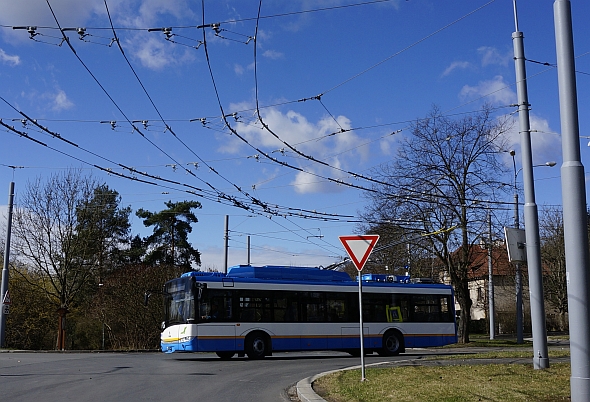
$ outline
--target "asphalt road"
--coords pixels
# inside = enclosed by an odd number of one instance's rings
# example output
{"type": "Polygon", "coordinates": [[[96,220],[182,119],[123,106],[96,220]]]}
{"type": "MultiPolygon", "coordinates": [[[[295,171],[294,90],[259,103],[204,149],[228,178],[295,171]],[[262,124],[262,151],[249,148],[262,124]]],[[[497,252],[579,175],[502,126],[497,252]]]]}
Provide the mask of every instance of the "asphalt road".
{"type": "MultiPolygon", "coordinates": [[[[114,353],[0,352],[0,393],[2,401],[41,400],[47,402],[70,400],[75,401],[191,401],[274,402],[287,400],[285,390],[301,379],[321,372],[348,367],[360,364],[360,358],[337,352],[278,353],[262,360],[251,360],[235,357],[228,361],[223,361],[213,354],[114,353]]],[[[419,357],[420,353],[409,353],[398,357],[386,358],[375,355],[365,357],[365,364],[419,357]]]]}

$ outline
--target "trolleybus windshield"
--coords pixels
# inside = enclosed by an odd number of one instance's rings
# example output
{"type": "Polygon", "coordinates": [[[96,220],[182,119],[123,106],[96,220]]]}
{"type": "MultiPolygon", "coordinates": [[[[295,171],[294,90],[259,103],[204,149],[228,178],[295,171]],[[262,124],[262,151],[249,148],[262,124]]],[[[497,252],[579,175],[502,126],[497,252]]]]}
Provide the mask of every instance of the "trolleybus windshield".
{"type": "Polygon", "coordinates": [[[193,286],[194,280],[191,278],[181,278],[167,283],[165,287],[165,304],[166,326],[177,324],[191,323],[195,321],[195,295],[193,286]]]}

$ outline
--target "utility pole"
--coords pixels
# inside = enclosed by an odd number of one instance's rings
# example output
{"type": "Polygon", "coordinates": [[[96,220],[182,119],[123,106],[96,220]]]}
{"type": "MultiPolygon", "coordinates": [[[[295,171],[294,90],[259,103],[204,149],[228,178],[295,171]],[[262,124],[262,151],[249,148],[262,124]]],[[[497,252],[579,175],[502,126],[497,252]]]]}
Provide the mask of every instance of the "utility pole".
{"type": "Polygon", "coordinates": [[[494,302],[494,294],[493,275],[492,252],[492,227],[491,214],[492,213],[488,212],[488,276],[489,274],[488,283],[488,303],[489,325],[489,336],[490,340],[495,340],[495,321],[494,317],[495,313],[494,302]]]}
{"type": "Polygon", "coordinates": [[[227,274],[228,270],[228,250],[229,230],[229,215],[225,215],[225,219],[224,240],[224,273],[227,274]]]}
{"type": "Polygon", "coordinates": [[[2,275],[0,297],[0,348],[5,347],[6,317],[8,313],[9,306],[7,298],[8,294],[9,276],[9,268],[11,229],[14,193],[14,182],[10,182],[9,188],[8,211],[8,216],[6,237],[2,275]]]}
{"type": "Polygon", "coordinates": [[[512,35],[514,51],[520,132],[522,167],[525,199],[524,212],[526,235],[526,248],[529,277],[530,304],[533,338],[533,365],[535,369],[544,369],[549,367],[543,287],[538,216],[538,212],[535,197],[530,127],[528,93],[527,89],[523,34],[518,29],[518,22],[516,6],[516,0],[514,0],[515,31],[512,35]]]}
{"type": "Polygon", "coordinates": [[[248,235],[247,238],[247,265],[251,265],[250,250],[250,235],[248,235]]]}
{"type": "Polygon", "coordinates": [[[566,278],[568,297],[568,311],[569,315],[571,375],[570,380],[572,402],[588,401],[590,397],[590,313],[588,308],[590,283],[588,273],[590,262],[588,247],[587,221],[584,167],[581,162],[579,138],[579,127],[571,10],[570,0],[555,0],[554,5],[554,14],[561,127],[563,163],[561,168],[565,251],[566,261],[566,278]]]}
{"type": "MultiPolygon", "coordinates": [[[[522,287],[522,275],[520,263],[515,263],[515,280],[516,302],[516,322],[517,344],[524,344],[523,331],[523,310],[522,287]]],[[[518,171],[516,170],[515,153],[514,149],[509,151],[509,152],[512,157],[514,170],[514,225],[516,229],[520,229],[519,220],[519,201],[517,185],[517,177],[518,171]]]]}

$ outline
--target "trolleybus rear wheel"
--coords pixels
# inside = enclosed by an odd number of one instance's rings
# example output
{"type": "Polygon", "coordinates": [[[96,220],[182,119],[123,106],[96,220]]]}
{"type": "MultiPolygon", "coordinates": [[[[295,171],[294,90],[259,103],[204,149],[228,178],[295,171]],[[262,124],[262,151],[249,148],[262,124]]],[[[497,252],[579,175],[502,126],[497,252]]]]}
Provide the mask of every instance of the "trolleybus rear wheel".
{"type": "Polygon", "coordinates": [[[397,355],[402,351],[403,347],[403,335],[398,331],[394,330],[390,330],[385,333],[383,337],[382,344],[382,348],[378,351],[380,355],[385,356],[393,356],[397,355]]]}
{"type": "Polygon", "coordinates": [[[267,353],[267,349],[270,345],[270,341],[269,336],[262,332],[255,332],[246,336],[245,345],[245,349],[247,356],[251,359],[262,359],[267,353]]]}

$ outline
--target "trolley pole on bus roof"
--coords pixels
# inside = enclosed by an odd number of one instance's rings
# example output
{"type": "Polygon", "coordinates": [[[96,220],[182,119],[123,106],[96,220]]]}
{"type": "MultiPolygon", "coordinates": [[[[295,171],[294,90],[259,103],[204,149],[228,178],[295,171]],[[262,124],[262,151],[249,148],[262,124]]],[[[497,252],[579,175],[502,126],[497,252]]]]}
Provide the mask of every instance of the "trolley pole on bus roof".
{"type": "Polygon", "coordinates": [[[379,238],[379,235],[352,235],[350,236],[340,236],[339,238],[358,271],[359,297],[359,333],[361,364],[361,382],[366,380],[365,374],[364,351],[364,330],[362,310],[362,277],[361,272],[379,238]]]}

